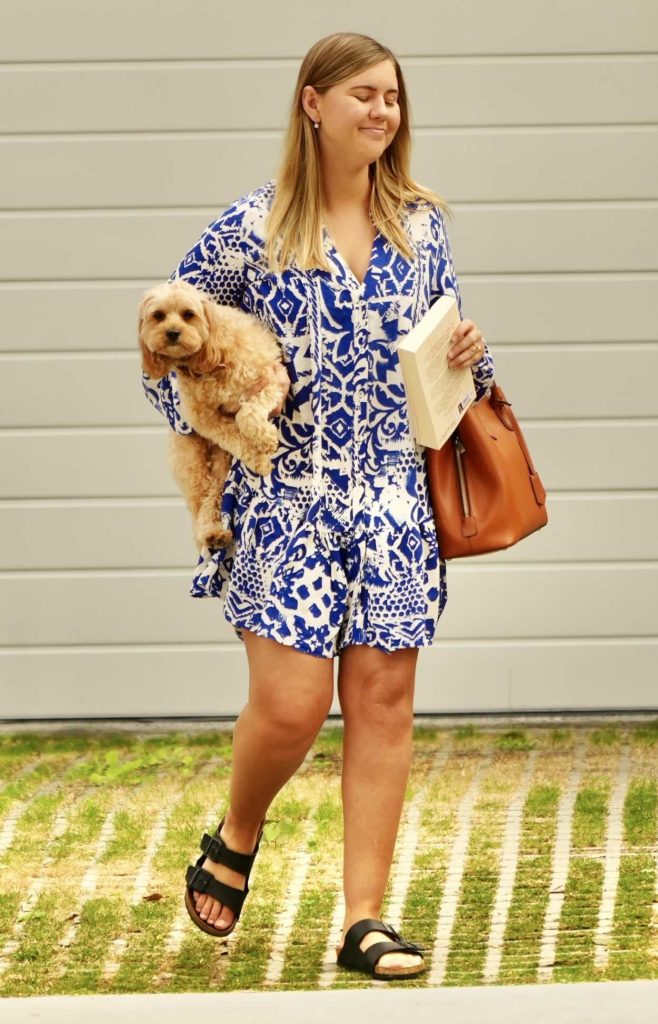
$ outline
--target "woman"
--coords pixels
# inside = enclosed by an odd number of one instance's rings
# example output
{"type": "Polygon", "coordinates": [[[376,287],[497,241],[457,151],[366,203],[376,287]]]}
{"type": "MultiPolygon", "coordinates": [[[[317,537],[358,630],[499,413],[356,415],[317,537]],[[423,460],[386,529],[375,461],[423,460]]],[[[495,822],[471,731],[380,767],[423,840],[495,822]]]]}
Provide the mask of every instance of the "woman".
{"type": "MultiPolygon", "coordinates": [[[[214,936],[228,935],[238,920],[270,802],[303,761],[329,711],[333,697],[333,656],[339,655],[338,693],[345,727],[342,774],[345,914],[337,962],[383,977],[410,977],[425,969],[420,949],[378,919],[392,861],[412,755],[413,698],[418,647],[430,645],[446,600],[445,563],[440,557],[427,488],[423,448],[411,436],[395,343],[444,292],[461,302],[442,214],[448,207],[437,195],[410,179],[410,118],[403,75],[392,52],[367,36],[340,32],[316,42],[301,64],[278,176],[235,202],[209,227],[173,273],[207,292],[218,302],[239,306],[263,320],[279,336],[288,377],[277,409],[280,440],[271,475],[258,477],[234,458],[222,497],[222,520],[235,533],[231,547],[213,552],[194,578],[191,594],[224,598],[224,615],[246,647],[250,673],[249,700],[235,724],[229,807],[213,838],[204,836],[201,858],[187,870],[186,904],[195,923],[214,936]]],[[[493,362],[477,325],[463,318],[452,336],[449,366],[472,368],[478,401],[493,382],[493,362]]],[[[180,415],[174,372],[159,381],[143,380],[148,397],[178,432],[190,432],[180,415]]]]}

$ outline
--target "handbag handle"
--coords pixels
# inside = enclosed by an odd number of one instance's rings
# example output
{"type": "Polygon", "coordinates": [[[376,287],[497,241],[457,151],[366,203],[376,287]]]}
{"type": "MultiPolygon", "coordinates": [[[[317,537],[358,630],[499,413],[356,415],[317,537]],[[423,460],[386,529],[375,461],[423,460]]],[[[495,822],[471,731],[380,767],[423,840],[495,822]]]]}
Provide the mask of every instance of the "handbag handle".
{"type": "Polygon", "coordinates": [[[528,465],[530,480],[536,500],[539,505],[545,504],[546,498],[546,492],[537,473],[531,456],[510,402],[506,398],[502,389],[494,380],[492,385],[490,399],[500,420],[507,429],[514,429],[520,446],[528,465]]]}

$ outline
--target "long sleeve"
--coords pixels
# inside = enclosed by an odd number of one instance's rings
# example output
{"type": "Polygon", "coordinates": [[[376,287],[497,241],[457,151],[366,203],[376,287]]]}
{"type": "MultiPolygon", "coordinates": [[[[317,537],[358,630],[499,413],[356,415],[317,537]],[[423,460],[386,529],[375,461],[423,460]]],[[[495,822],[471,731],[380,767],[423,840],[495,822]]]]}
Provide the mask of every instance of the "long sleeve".
{"type": "Polygon", "coordinates": [[[142,372],[142,384],[147,398],[157,411],[167,418],[170,426],[177,434],[189,434],[194,433],[193,429],[183,420],[181,415],[176,373],[172,370],[169,374],[157,380],[142,372]]]}
{"type": "MultiPolygon", "coordinates": [[[[242,220],[245,211],[238,208],[238,203],[234,203],[206,228],[197,242],[186,254],[167,280],[184,279],[198,289],[204,291],[218,304],[238,306],[245,287],[244,274],[244,258],[242,248],[242,220]]],[[[142,372],[142,383],[147,399],[165,417],[174,431],[181,434],[189,434],[194,432],[181,416],[176,374],[174,370],[157,381],[142,372]]]]}
{"type": "MultiPolygon", "coordinates": [[[[432,232],[437,250],[432,278],[432,286],[430,304],[443,294],[451,294],[456,298],[461,319],[463,319],[461,294],[453,264],[450,244],[442,211],[436,206],[433,215],[436,219],[432,226],[432,232]]],[[[476,402],[484,397],[493,384],[495,371],[493,358],[483,337],[484,353],[480,360],[471,367],[476,393],[476,402]]]]}

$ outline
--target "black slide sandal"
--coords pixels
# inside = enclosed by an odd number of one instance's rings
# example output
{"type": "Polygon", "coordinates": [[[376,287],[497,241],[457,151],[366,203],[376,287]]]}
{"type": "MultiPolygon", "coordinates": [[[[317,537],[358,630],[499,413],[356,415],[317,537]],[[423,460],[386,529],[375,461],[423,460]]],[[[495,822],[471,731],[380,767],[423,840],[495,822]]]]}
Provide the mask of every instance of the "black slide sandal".
{"type": "Polygon", "coordinates": [[[408,941],[388,923],[374,919],[362,919],[351,926],[346,933],[343,947],[337,957],[337,963],[343,967],[363,971],[383,980],[412,977],[423,972],[427,968],[424,963],[412,967],[396,966],[381,967],[377,970],[376,965],[381,956],[390,952],[407,952],[422,956],[422,947],[408,941]],[[369,931],[380,931],[389,936],[389,940],[374,943],[364,952],[358,944],[369,931]]]}

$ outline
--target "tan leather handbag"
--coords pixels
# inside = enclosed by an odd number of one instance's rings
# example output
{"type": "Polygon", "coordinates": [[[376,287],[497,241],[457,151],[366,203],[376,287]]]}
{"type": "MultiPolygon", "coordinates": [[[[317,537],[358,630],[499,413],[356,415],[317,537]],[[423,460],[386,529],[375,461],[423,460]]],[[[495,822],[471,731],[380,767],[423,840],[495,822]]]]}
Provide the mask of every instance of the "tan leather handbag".
{"type": "Polygon", "coordinates": [[[441,557],[447,559],[469,556],[507,548],[547,524],[546,494],[511,406],[500,387],[494,382],[490,390],[479,402],[470,406],[451,436],[440,449],[425,448],[428,483],[441,557]]]}

